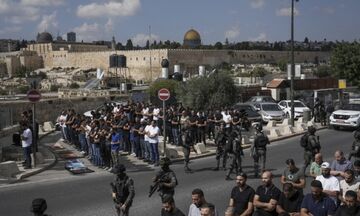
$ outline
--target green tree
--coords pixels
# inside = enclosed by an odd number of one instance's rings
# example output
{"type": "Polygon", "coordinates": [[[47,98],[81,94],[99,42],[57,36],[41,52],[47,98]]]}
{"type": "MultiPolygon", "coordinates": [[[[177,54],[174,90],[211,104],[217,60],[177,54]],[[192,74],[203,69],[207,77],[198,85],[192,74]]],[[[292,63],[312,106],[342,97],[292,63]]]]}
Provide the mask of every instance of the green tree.
{"type": "Polygon", "coordinates": [[[357,41],[352,43],[342,43],[337,45],[332,53],[331,60],[331,70],[334,75],[338,78],[345,79],[352,85],[360,86],[360,79],[359,75],[360,69],[360,45],[357,41]]]}
{"type": "Polygon", "coordinates": [[[74,89],[78,89],[80,87],[78,83],[73,82],[73,84],[72,82],[69,86],[69,88],[74,89]]]}
{"type": "Polygon", "coordinates": [[[252,74],[256,77],[264,77],[267,73],[268,75],[268,71],[263,67],[255,67],[252,72],[252,74]]]}
{"type": "Polygon", "coordinates": [[[126,50],[133,50],[134,47],[133,46],[132,40],[130,39],[128,39],[125,47],[126,50]]]}
{"type": "Polygon", "coordinates": [[[287,66],[288,62],[285,60],[279,60],[277,63],[277,65],[280,69],[281,71],[285,72],[287,70],[287,66]]]}
{"type": "Polygon", "coordinates": [[[25,67],[26,66],[20,66],[20,67],[16,69],[14,74],[12,75],[15,77],[19,77],[23,78],[27,76],[28,74],[29,76],[30,69],[25,67]]]}
{"type": "Polygon", "coordinates": [[[318,70],[314,71],[314,75],[318,77],[318,78],[322,78],[331,76],[331,67],[326,65],[321,65],[316,69],[318,70]]]}
{"type": "Polygon", "coordinates": [[[220,50],[224,47],[223,46],[221,42],[216,42],[214,46],[216,48],[214,49],[220,50]]]}
{"type": "Polygon", "coordinates": [[[186,106],[199,110],[205,110],[211,108],[218,108],[228,106],[230,106],[235,103],[237,96],[237,90],[235,85],[231,77],[228,73],[222,72],[212,74],[208,77],[199,77],[193,78],[183,85],[179,85],[177,92],[178,100],[182,102],[186,106]]]}

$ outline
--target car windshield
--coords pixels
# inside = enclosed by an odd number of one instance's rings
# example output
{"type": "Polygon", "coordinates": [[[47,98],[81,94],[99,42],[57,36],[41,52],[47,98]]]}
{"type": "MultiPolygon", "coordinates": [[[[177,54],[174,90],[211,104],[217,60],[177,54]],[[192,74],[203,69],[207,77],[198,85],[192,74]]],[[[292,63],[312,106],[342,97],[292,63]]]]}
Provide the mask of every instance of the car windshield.
{"type": "Polygon", "coordinates": [[[277,104],[263,104],[262,107],[263,110],[270,111],[279,111],[281,110],[277,104]]]}
{"type": "Polygon", "coordinates": [[[351,110],[360,111],[360,104],[346,104],[348,105],[344,105],[343,108],[345,110],[351,110]]]}
{"type": "Polygon", "coordinates": [[[274,102],[273,98],[269,97],[264,97],[262,100],[265,102],[274,102]]]}
{"type": "MultiPolygon", "coordinates": [[[[305,107],[305,105],[301,102],[294,102],[294,107],[305,107]]],[[[291,107],[291,103],[289,103],[290,108],[291,107]]]]}
{"type": "Polygon", "coordinates": [[[236,107],[235,105],[236,109],[241,110],[250,111],[254,111],[254,110],[251,106],[241,105],[236,105],[236,107]]]}

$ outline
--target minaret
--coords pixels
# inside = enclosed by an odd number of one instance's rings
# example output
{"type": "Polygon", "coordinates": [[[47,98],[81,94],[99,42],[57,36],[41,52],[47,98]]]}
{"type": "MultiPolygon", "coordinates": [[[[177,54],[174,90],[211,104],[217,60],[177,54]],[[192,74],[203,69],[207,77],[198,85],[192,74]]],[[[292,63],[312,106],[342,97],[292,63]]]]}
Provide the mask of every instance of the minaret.
{"type": "Polygon", "coordinates": [[[117,50],[116,49],[116,43],[114,35],[112,38],[111,46],[113,51],[117,50]]]}

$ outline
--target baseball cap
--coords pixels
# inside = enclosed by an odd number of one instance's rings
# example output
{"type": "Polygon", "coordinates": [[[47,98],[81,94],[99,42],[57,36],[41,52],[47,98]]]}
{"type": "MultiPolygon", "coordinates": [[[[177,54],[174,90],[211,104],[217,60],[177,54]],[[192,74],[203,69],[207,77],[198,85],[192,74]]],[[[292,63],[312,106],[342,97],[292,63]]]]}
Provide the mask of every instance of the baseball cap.
{"type": "Polygon", "coordinates": [[[321,168],[325,169],[329,169],[330,168],[330,164],[328,162],[324,162],[321,164],[321,168]]]}

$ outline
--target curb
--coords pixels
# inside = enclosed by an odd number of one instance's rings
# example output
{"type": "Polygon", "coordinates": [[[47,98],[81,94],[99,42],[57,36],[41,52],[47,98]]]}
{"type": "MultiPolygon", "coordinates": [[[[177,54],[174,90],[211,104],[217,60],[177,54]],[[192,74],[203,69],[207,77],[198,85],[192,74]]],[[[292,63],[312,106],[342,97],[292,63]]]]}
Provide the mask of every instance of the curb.
{"type": "MultiPolygon", "coordinates": [[[[40,173],[46,170],[51,168],[52,167],[56,164],[58,160],[56,155],[51,151],[50,147],[46,146],[47,145],[42,145],[42,147],[51,153],[53,156],[52,162],[37,170],[22,174],[21,173],[13,183],[16,183],[24,179],[29,177],[40,173]]],[[[41,140],[48,135],[56,131],[54,130],[55,131],[50,131],[44,134],[40,137],[39,136],[39,141],[41,140]]]]}

